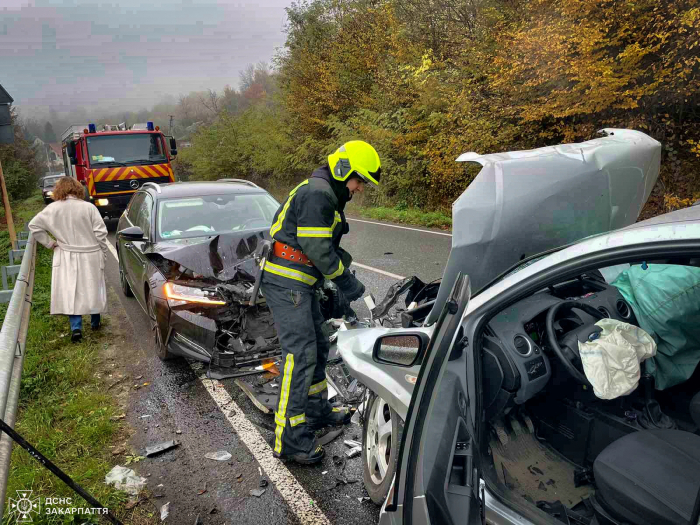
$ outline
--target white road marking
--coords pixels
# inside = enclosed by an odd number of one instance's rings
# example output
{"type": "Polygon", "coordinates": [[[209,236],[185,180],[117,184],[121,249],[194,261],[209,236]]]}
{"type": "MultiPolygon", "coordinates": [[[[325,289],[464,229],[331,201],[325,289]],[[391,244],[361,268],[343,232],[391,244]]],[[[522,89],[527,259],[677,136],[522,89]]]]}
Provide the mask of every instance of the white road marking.
{"type": "Polygon", "coordinates": [[[407,230],[433,234],[445,236],[452,237],[452,234],[443,232],[438,232],[434,231],[408,227],[395,225],[371,221],[357,219],[351,218],[346,218],[346,220],[370,224],[407,230]]]}
{"type": "Polygon", "coordinates": [[[375,272],[380,274],[397,280],[401,280],[406,277],[402,276],[376,268],[353,261],[351,266],[356,266],[365,270],[375,272]]]}
{"type": "MultiPolygon", "coordinates": [[[[301,524],[330,525],[330,521],[317,505],[313,504],[312,499],[303,487],[281,461],[273,457],[271,448],[255,426],[246,417],[244,413],[219,381],[207,379],[205,374],[198,376],[210,395],[235,430],[238,437],[250,451],[264,472],[280,493],[301,524]]],[[[189,363],[193,369],[200,372],[203,368],[201,363],[189,363]]]]}
{"type": "Polygon", "coordinates": [[[110,251],[114,257],[117,262],[118,262],[118,255],[115,247],[114,244],[111,243],[109,239],[107,241],[107,245],[110,251]]]}
{"type": "MultiPolygon", "coordinates": [[[[330,525],[330,521],[318,506],[314,505],[310,496],[303,487],[281,461],[273,457],[271,448],[256,428],[246,417],[244,413],[219,381],[207,379],[205,374],[201,374],[204,366],[196,361],[188,363],[198,376],[202,384],[236,432],[239,438],[250,452],[284,499],[290,509],[296,516],[300,523],[311,525],[330,525]]],[[[117,252],[113,244],[108,241],[108,248],[117,261],[117,252]]]]}

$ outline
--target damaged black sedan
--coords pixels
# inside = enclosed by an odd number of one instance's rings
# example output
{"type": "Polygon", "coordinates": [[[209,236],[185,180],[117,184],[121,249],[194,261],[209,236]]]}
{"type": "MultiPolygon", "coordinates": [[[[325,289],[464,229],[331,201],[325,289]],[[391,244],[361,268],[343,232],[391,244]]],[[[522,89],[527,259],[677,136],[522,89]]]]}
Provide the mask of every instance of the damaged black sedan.
{"type": "Polygon", "coordinates": [[[218,367],[232,367],[252,371],[280,355],[280,348],[270,311],[260,295],[251,301],[257,269],[256,259],[279,204],[266,191],[250,182],[232,180],[225,182],[196,182],[159,185],[148,182],[136,193],[119,221],[117,239],[121,288],[125,295],[134,297],[151,319],[152,336],[159,357],[164,360],[177,356],[193,358],[218,367]]]}

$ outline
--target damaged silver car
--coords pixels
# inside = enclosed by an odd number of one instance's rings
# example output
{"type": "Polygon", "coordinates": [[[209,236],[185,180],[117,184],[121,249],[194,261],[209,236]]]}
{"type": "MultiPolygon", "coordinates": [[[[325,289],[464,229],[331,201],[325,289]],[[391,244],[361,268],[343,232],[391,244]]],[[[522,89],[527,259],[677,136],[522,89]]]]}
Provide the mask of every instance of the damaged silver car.
{"type": "MultiPolygon", "coordinates": [[[[547,340],[546,315],[553,304],[585,298],[601,316],[632,322],[634,317],[632,306],[596,272],[593,284],[585,268],[544,288],[550,298],[511,323],[492,323],[467,334],[465,312],[472,312],[473,297],[479,305],[499,301],[502,310],[522,297],[528,279],[538,278],[551,267],[563,265],[562,252],[570,264],[593,247],[579,240],[634,224],[659,176],[661,144],[639,131],[606,128],[600,137],[587,142],[490,155],[464,154],[456,160],[481,164],[481,172],[453,205],[452,249],[441,281],[424,285],[416,276],[394,284],[385,299],[372,309],[372,320],[338,334],[338,350],[349,373],[372,392],[364,404],[363,449],[364,484],[374,503],[383,504],[396,476],[397,485],[382,514],[382,523],[427,523],[470,522],[472,516],[479,520],[479,499],[493,523],[526,523],[538,510],[517,513],[494,500],[495,489],[485,496],[480,491],[482,475],[473,477],[477,465],[493,464],[492,457],[477,459],[482,454],[522,435],[533,436],[536,429],[556,425],[557,415],[532,409],[527,403],[544,398],[554,379],[572,384],[564,363],[560,368],[547,340]],[[414,509],[408,520],[404,504],[414,509]],[[398,300],[405,295],[405,305],[398,307],[398,300]],[[480,357],[472,355],[478,343],[480,357]]],[[[553,334],[558,342],[569,331],[592,322],[586,314],[569,308],[557,312],[571,321],[554,320],[553,334]]],[[[596,457],[577,458],[584,474],[596,457]]]]}

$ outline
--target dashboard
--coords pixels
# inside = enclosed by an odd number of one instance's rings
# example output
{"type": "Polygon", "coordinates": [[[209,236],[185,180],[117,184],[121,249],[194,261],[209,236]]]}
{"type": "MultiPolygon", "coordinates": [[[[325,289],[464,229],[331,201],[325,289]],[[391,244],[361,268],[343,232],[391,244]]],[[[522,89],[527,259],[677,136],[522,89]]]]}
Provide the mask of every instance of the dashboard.
{"type": "MultiPolygon", "coordinates": [[[[629,323],[636,324],[632,310],[618,290],[596,275],[585,275],[578,278],[543,290],[516,303],[492,318],[485,330],[482,341],[483,361],[484,406],[488,420],[495,417],[509,406],[523,404],[532,398],[546,386],[552,375],[552,367],[558,367],[558,362],[547,346],[546,317],[550,307],[567,300],[576,300],[594,307],[605,316],[629,323]]],[[[583,311],[574,309],[559,316],[554,323],[555,330],[562,335],[584,324],[593,323],[598,320],[583,311]]]]}

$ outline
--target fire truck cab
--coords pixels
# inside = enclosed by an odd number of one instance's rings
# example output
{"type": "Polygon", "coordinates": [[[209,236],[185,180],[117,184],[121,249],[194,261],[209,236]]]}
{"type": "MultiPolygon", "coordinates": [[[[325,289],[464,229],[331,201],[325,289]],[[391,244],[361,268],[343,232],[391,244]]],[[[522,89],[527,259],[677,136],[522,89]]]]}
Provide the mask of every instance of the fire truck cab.
{"type": "Polygon", "coordinates": [[[128,130],[125,124],[113,125],[104,125],[102,131],[97,131],[95,124],[80,126],[71,126],[62,134],[62,149],[65,174],[76,179],[85,186],[85,198],[97,206],[103,218],[118,218],[126,208],[133,193],[146,182],[167,183],[175,181],[170,159],[177,154],[175,138],[165,136],[152,122],[143,124],[135,124],[128,130]]]}

